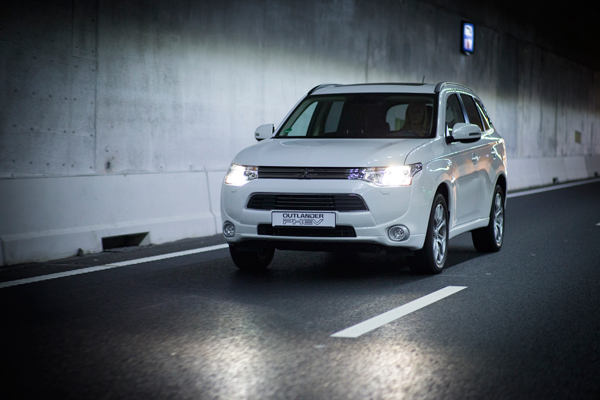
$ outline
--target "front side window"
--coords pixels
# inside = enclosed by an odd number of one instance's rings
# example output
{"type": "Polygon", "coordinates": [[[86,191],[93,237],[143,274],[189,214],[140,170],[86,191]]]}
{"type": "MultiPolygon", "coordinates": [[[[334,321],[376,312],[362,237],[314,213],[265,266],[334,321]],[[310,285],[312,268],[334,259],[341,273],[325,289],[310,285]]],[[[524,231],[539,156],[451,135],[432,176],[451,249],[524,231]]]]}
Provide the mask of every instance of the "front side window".
{"type": "Polygon", "coordinates": [[[491,120],[490,122],[489,116],[485,107],[482,102],[477,99],[475,99],[475,101],[477,105],[478,110],[480,111],[480,115],[484,124],[485,129],[488,130],[492,127],[491,120]]]}
{"type": "Polygon", "coordinates": [[[434,124],[435,118],[435,95],[394,94],[378,93],[360,93],[356,94],[312,96],[307,98],[297,107],[278,132],[275,138],[395,138],[427,138],[435,136],[434,124]]]}
{"type": "Polygon", "coordinates": [[[305,107],[291,126],[287,130],[287,136],[300,136],[298,137],[306,136],[308,131],[311,120],[317,105],[317,102],[312,102],[305,107]]]}
{"type": "Polygon", "coordinates": [[[470,123],[478,126],[482,131],[484,130],[480,116],[474,101],[471,96],[465,94],[461,94],[461,96],[470,123]]]}
{"type": "Polygon", "coordinates": [[[456,123],[464,123],[465,121],[463,112],[458,98],[456,94],[452,94],[447,98],[446,106],[445,121],[450,133],[456,123]]]}

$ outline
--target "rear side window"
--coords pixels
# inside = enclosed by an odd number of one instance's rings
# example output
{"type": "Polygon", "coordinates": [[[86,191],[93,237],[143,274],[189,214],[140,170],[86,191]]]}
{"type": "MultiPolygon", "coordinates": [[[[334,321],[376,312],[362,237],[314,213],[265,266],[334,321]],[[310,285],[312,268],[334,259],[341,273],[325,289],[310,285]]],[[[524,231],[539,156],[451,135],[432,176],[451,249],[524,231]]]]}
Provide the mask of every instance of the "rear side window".
{"type": "Polygon", "coordinates": [[[470,123],[480,126],[479,127],[482,131],[484,130],[480,116],[474,101],[472,97],[468,95],[461,94],[461,98],[465,107],[466,112],[470,123]]]}

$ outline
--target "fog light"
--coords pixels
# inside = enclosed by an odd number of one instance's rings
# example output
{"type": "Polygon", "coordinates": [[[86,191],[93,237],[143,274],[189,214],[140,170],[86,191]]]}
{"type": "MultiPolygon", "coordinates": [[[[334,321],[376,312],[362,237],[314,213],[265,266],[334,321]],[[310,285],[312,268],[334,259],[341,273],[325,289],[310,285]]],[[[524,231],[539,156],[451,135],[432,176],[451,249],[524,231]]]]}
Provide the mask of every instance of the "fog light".
{"type": "Polygon", "coordinates": [[[224,222],[222,230],[223,230],[223,235],[228,238],[234,237],[235,233],[235,225],[232,223],[228,221],[227,221],[225,222],[224,222]]]}
{"type": "Polygon", "coordinates": [[[402,225],[396,225],[389,228],[388,233],[390,240],[400,242],[398,241],[403,241],[408,239],[410,235],[408,228],[402,225]]]}

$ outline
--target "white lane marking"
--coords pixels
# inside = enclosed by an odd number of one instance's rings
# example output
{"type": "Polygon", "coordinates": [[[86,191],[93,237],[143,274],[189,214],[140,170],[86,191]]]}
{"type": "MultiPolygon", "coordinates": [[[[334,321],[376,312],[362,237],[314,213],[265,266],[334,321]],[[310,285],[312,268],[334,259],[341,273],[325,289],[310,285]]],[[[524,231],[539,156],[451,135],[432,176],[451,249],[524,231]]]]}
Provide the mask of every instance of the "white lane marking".
{"type": "Polygon", "coordinates": [[[508,193],[507,198],[517,197],[545,192],[565,188],[582,185],[592,183],[600,182],[600,179],[592,179],[578,182],[560,184],[546,187],[535,189],[514,193],[508,193]]]}
{"type": "Polygon", "coordinates": [[[183,251],[154,256],[143,258],[108,264],[106,265],[111,266],[118,267],[131,265],[148,262],[166,259],[194,254],[211,251],[226,248],[228,247],[228,244],[222,244],[206,247],[183,251]]]}
{"type": "Polygon", "coordinates": [[[148,257],[113,263],[100,266],[86,268],[58,273],[39,276],[17,280],[4,282],[0,282],[0,289],[3,288],[27,284],[37,282],[61,278],[70,276],[83,274],[132,265],[188,255],[222,249],[228,247],[228,244],[222,244],[207,247],[183,251],[148,257]]]}
{"type": "Polygon", "coordinates": [[[466,286],[447,286],[447,287],[413,301],[355,325],[331,335],[331,337],[356,338],[362,335],[393,321],[434,303],[442,299],[467,288],[466,286]]]}

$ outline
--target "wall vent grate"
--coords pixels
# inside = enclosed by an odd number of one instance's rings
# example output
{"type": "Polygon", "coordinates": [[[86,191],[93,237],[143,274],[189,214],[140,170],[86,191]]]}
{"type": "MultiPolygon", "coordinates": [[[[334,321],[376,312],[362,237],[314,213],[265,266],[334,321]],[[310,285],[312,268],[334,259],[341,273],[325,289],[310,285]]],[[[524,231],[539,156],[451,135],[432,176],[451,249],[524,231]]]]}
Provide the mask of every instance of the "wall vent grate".
{"type": "Polygon", "coordinates": [[[140,246],[149,245],[149,232],[144,232],[142,233],[137,233],[124,235],[105,237],[102,238],[102,243],[103,251],[111,251],[113,252],[124,251],[124,249],[128,249],[140,246]]]}

